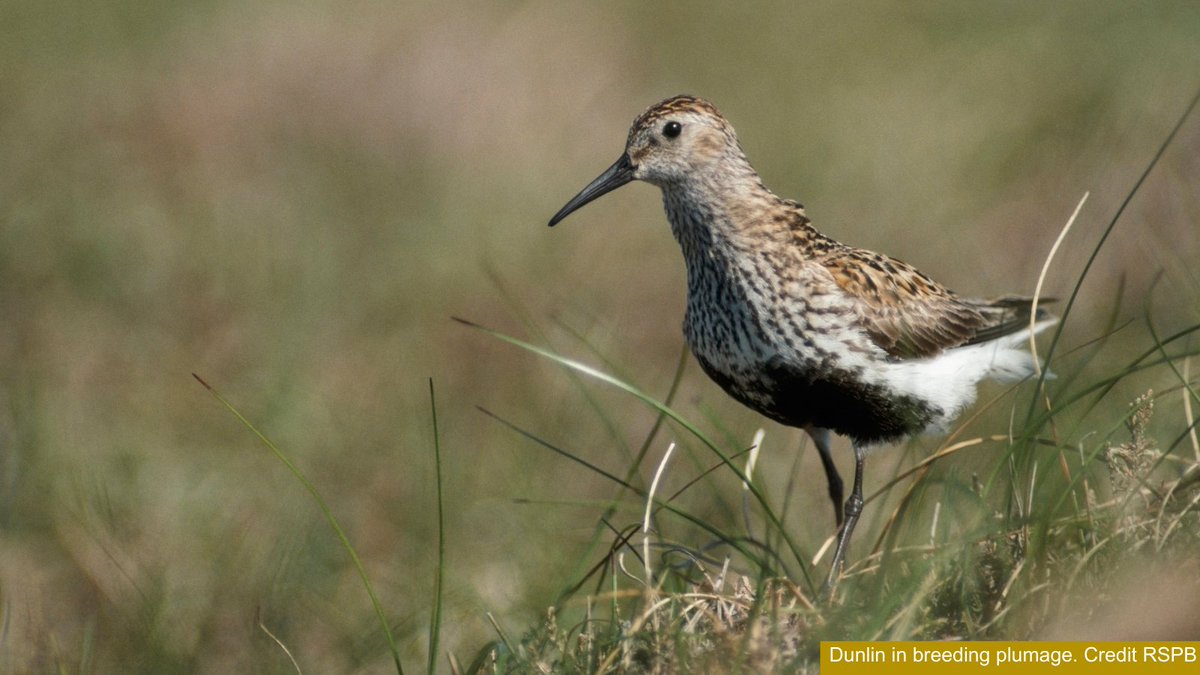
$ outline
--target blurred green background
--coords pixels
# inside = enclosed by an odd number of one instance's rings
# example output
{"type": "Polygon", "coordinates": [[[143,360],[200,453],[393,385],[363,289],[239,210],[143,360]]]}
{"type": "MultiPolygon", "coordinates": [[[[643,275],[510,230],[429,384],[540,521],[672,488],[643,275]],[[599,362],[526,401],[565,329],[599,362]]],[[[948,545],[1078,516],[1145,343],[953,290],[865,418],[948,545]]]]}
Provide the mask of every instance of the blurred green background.
{"type": "MultiPolygon", "coordinates": [[[[443,646],[466,658],[493,634],[485,611],[519,635],[569,581],[600,508],[519,503],[515,500],[605,500],[612,485],[532,444],[476,410],[480,405],[615,471],[655,421],[639,403],[451,321],[461,315],[624,374],[653,395],[665,396],[682,343],[683,267],[653,187],[630,186],[547,230],[545,220],[620,153],[629,121],[650,103],[683,91],[709,97],[734,124],[768,186],[805,204],[816,225],[835,238],[904,258],[965,295],[1030,294],[1049,245],[1085,190],[1092,195],[1047,280],[1047,294],[1065,296],[1107,222],[1200,84],[1200,4],[1194,2],[918,3],[731,3],[57,2],[10,0],[0,6],[0,671],[287,672],[287,659],[256,625],[257,613],[309,672],[388,672],[391,660],[354,569],[301,485],[189,375],[195,371],[217,387],[297,461],[323,492],[360,552],[400,638],[406,663],[422,664],[434,574],[436,519],[427,377],[437,386],[447,489],[447,602],[443,646]]],[[[1126,332],[1129,354],[1147,346],[1140,318],[1149,307],[1162,334],[1200,321],[1200,118],[1191,119],[1132,205],[1097,261],[1063,343],[1067,348],[1097,337],[1111,314],[1140,319],[1126,332]]],[[[766,421],[733,403],[689,363],[678,407],[703,426],[745,441],[766,421]]],[[[823,480],[808,456],[792,513],[807,542],[829,534],[823,480]]],[[[801,434],[767,424],[766,471],[789,472],[801,434]]],[[[716,489],[735,499],[737,482],[721,479],[692,496],[699,509],[716,489]]],[[[1006,410],[981,432],[1003,433],[1006,410]]],[[[676,436],[669,429],[656,440],[652,457],[676,436]]],[[[1119,410],[1140,390],[1113,395],[1119,410]]],[[[1161,372],[1144,385],[1171,386],[1161,372]]]]}

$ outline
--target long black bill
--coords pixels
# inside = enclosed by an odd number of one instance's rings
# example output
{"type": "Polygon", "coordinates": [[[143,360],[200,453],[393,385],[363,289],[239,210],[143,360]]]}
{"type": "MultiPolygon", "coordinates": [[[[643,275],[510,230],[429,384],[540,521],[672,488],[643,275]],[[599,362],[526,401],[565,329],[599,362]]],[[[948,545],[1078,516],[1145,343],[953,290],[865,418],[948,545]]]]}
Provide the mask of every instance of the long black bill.
{"type": "Polygon", "coordinates": [[[550,219],[549,224],[552,227],[565,218],[569,214],[597,198],[633,180],[634,169],[627,154],[623,154],[618,160],[574,197],[550,219]]]}

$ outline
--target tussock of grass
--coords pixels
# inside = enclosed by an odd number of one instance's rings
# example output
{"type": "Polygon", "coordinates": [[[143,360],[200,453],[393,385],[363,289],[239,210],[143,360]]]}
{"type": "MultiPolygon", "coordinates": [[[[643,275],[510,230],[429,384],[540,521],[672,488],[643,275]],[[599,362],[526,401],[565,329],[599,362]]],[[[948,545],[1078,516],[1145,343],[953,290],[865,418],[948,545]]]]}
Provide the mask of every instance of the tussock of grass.
{"type": "Polygon", "coordinates": [[[529,666],[541,672],[688,672],[732,664],[730,655],[737,654],[739,664],[756,670],[773,671],[795,660],[803,650],[812,606],[807,597],[787,579],[770,579],[756,588],[749,577],[734,574],[726,569],[699,572],[703,580],[692,584],[690,590],[668,593],[651,589],[614,591],[589,598],[588,619],[565,628],[560,626],[559,611],[550,607],[543,622],[510,651],[499,643],[484,650],[471,667],[474,672],[504,672],[529,666]],[[593,616],[593,608],[606,605],[619,613],[602,619],[593,616]]]}
{"type": "Polygon", "coordinates": [[[1186,567],[1200,546],[1200,462],[1167,461],[1148,432],[1156,398],[1149,392],[1133,401],[1127,422],[1128,440],[1097,444],[1102,457],[1088,469],[1105,499],[1089,493],[1087,509],[1057,517],[1034,513],[1021,518],[997,512],[982,520],[967,537],[922,544],[902,543],[858,561],[842,584],[836,603],[821,606],[810,592],[787,580],[737,570],[732,555],[715,564],[676,545],[654,547],[664,562],[653,579],[640,576],[642,566],[630,566],[640,548],[628,538],[616,540],[607,559],[610,587],[605,591],[577,596],[553,609],[518,642],[498,642],[483,649],[468,672],[701,672],[738,667],[752,672],[815,671],[821,639],[1027,639],[1043,635],[1067,614],[1086,622],[1096,614],[1078,609],[1089,605],[1099,611],[1116,574],[1152,554],[1161,565],[1186,567]],[[1041,525],[1040,556],[1030,551],[1030,535],[1041,525]]]}

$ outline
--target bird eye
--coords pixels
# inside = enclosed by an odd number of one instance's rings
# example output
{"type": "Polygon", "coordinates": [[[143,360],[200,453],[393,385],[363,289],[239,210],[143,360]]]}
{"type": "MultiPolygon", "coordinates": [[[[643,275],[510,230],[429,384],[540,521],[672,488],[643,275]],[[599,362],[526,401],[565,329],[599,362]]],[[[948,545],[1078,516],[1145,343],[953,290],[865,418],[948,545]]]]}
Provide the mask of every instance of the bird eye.
{"type": "Polygon", "coordinates": [[[663,135],[668,138],[675,138],[681,133],[682,125],[676,121],[669,121],[664,126],[662,130],[663,135]]]}

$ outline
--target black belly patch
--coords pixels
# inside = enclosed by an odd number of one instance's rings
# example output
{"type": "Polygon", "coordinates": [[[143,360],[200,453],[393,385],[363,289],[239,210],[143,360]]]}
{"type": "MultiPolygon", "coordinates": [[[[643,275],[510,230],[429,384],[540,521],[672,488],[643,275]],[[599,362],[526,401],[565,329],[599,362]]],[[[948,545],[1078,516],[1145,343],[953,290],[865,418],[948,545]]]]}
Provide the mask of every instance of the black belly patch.
{"type": "Polygon", "coordinates": [[[863,444],[894,441],[919,433],[942,411],[910,396],[897,396],[880,386],[866,384],[841,371],[826,373],[803,370],[776,362],[744,377],[735,377],[717,370],[698,357],[704,371],[730,395],[752,409],[782,424],[798,427],[811,426],[829,429],[863,444]]]}

